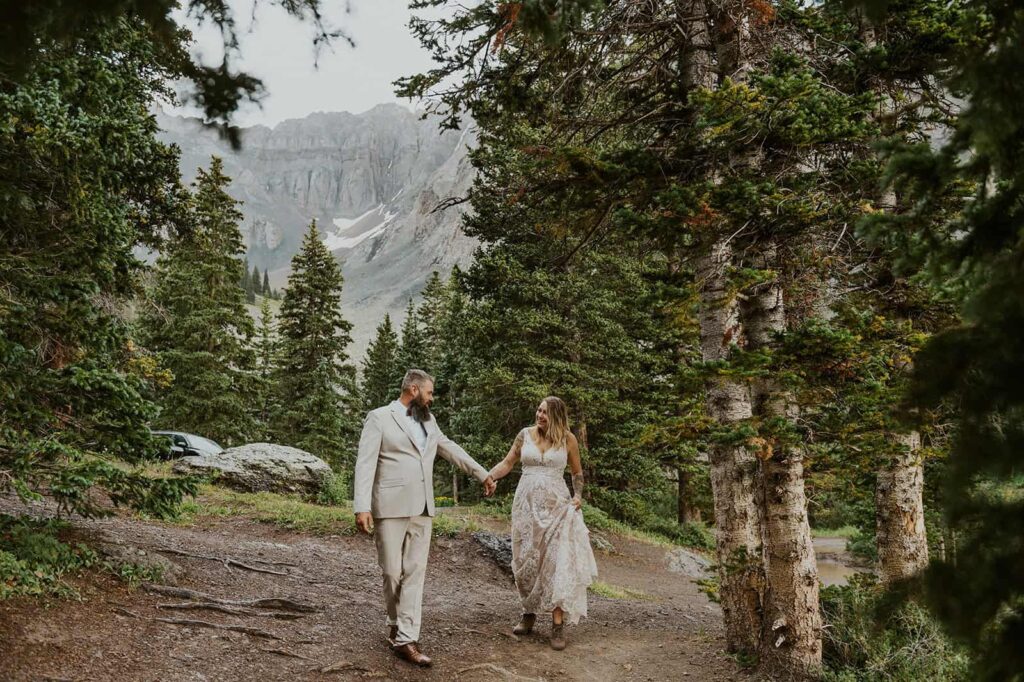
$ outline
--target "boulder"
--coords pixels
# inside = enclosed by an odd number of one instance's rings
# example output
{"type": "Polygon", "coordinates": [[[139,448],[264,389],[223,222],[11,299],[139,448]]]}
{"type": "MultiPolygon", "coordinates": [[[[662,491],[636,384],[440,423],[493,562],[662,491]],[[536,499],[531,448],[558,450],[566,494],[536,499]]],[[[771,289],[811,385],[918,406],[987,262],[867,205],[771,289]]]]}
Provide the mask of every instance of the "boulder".
{"type": "Polygon", "coordinates": [[[317,494],[331,471],[329,465],[318,457],[297,448],[267,443],[252,443],[227,449],[216,455],[195,455],[180,458],[173,467],[175,473],[186,474],[215,475],[218,484],[249,492],[267,491],[317,494]]]}
{"type": "Polygon", "coordinates": [[[685,548],[675,548],[666,553],[668,568],[671,572],[680,574],[695,579],[704,579],[712,576],[711,562],[701,554],[685,548]]]}
{"type": "Polygon", "coordinates": [[[473,533],[474,539],[485,549],[487,553],[495,562],[498,566],[508,573],[512,573],[512,556],[511,535],[499,535],[486,531],[478,531],[473,533]]]}

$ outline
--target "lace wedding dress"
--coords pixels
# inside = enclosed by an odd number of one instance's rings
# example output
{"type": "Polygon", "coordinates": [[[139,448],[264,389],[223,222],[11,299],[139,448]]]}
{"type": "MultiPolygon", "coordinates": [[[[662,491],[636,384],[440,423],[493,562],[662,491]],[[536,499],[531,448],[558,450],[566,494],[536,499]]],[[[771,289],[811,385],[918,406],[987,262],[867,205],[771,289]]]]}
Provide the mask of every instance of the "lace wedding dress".
{"type": "Polygon", "coordinates": [[[559,606],[563,611],[566,622],[576,624],[587,612],[587,589],[597,576],[597,567],[581,511],[574,508],[564,477],[568,456],[565,445],[542,452],[532,438],[529,429],[524,429],[521,456],[522,474],[515,493],[512,508],[512,566],[524,613],[546,613],[559,606]]]}

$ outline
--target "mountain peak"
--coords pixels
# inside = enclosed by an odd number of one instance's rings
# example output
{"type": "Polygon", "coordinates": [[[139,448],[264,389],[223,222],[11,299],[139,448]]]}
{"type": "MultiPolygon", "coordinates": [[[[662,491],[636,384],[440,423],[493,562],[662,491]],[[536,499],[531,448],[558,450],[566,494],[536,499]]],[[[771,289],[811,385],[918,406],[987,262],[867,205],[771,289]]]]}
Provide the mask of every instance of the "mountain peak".
{"type": "Polygon", "coordinates": [[[316,218],[324,233],[324,240],[342,263],[346,279],[343,303],[345,316],[354,323],[355,354],[357,358],[385,312],[400,319],[407,298],[417,295],[434,269],[446,275],[454,264],[467,265],[476,243],[462,234],[460,209],[433,213],[439,202],[450,196],[463,196],[472,182],[472,170],[466,158],[466,135],[455,131],[440,131],[436,120],[422,120],[421,113],[396,103],[385,103],[358,114],[346,112],[318,112],[271,127],[257,126],[242,129],[242,150],[236,151],[196,118],[158,114],[163,139],[180,146],[183,177],[190,181],[214,154],[224,159],[225,172],[233,179],[228,191],[243,203],[243,233],[250,263],[269,271],[274,287],[284,286],[290,262],[310,221],[316,218]]]}

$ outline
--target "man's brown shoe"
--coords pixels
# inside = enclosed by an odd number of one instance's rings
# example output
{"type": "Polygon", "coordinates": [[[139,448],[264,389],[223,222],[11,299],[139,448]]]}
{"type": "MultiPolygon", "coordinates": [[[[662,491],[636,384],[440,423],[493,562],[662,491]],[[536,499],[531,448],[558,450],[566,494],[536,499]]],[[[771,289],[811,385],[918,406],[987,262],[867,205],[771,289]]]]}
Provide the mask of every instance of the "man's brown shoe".
{"type": "Polygon", "coordinates": [[[413,664],[424,667],[428,667],[432,664],[432,660],[420,651],[414,641],[409,643],[395,646],[393,649],[397,656],[413,664]]]}
{"type": "Polygon", "coordinates": [[[565,650],[566,646],[566,640],[564,634],[563,624],[553,624],[551,632],[550,643],[553,649],[557,651],[565,650]]]}
{"type": "Polygon", "coordinates": [[[395,641],[397,637],[398,633],[398,629],[397,625],[391,625],[389,629],[388,642],[393,648],[395,645],[395,641]]]}
{"type": "Polygon", "coordinates": [[[535,614],[529,613],[522,614],[520,622],[514,627],[513,632],[516,636],[526,635],[531,633],[535,624],[536,617],[535,614]]]}

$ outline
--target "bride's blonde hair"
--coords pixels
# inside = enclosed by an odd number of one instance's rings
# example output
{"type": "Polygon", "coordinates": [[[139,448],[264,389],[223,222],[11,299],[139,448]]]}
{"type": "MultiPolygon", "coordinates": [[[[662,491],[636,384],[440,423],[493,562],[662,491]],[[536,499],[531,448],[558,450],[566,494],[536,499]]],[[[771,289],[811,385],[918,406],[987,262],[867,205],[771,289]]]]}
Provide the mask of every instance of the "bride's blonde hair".
{"type": "Polygon", "coordinates": [[[543,435],[555,447],[560,447],[566,444],[569,432],[568,410],[564,401],[556,396],[548,396],[541,401],[547,406],[548,426],[543,435]]]}

